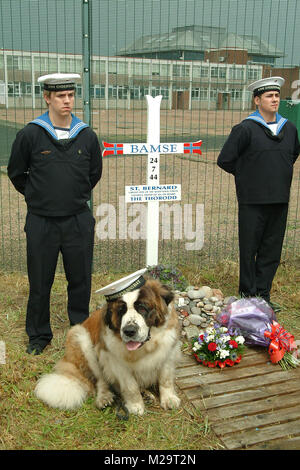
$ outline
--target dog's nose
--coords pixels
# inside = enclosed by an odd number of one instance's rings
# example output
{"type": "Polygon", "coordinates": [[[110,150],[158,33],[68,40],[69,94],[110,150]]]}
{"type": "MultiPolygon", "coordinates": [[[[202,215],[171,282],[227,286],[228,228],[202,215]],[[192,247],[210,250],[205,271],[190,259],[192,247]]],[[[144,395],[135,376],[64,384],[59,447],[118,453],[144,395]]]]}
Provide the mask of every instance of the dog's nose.
{"type": "Polygon", "coordinates": [[[128,337],[132,337],[136,334],[137,330],[137,329],[136,325],[132,324],[129,324],[125,326],[123,330],[124,334],[128,337]]]}

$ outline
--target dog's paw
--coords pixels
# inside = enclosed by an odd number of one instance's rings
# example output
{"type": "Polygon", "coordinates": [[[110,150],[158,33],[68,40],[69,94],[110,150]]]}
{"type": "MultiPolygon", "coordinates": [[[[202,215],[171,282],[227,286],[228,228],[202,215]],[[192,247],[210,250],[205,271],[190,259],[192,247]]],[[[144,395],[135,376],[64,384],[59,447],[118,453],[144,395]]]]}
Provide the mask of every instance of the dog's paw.
{"type": "Polygon", "coordinates": [[[114,396],[112,392],[108,390],[104,392],[101,392],[103,393],[97,395],[95,402],[97,408],[102,409],[112,404],[114,400],[114,396]]]}
{"type": "Polygon", "coordinates": [[[168,394],[163,394],[165,395],[161,397],[160,402],[162,408],[166,410],[169,409],[175,409],[179,407],[181,402],[179,397],[174,393],[170,393],[168,394]]]}
{"type": "Polygon", "coordinates": [[[144,409],[145,411],[144,404],[139,402],[134,403],[130,402],[127,402],[125,405],[127,409],[130,414],[138,415],[140,416],[144,414],[144,409]]]}

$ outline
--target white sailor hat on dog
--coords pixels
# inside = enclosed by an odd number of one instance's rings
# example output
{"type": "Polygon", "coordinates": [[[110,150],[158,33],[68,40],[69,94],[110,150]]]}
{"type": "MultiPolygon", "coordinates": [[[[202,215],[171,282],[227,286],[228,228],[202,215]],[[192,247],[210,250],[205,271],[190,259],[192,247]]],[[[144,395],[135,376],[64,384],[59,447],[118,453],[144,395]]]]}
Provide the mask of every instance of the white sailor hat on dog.
{"type": "Polygon", "coordinates": [[[144,268],[135,272],[100,289],[96,291],[96,293],[104,295],[107,301],[115,300],[121,297],[127,292],[131,292],[141,287],[145,284],[146,281],[143,275],[146,271],[147,273],[147,268],[144,268]]]}
{"type": "Polygon", "coordinates": [[[43,84],[43,89],[49,91],[55,91],[74,90],[76,82],[78,82],[81,78],[79,74],[56,73],[52,74],[44,75],[38,78],[38,83],[43,84]]]}
{"type": "Polygon", "coordinates": [[[268,91],[276,91],[280,92],[280,90],[281,86],[285,83],[285,79],[281,77],[270,77],[259,80],[258,80],[252,83],[248,86],[248,90],[252,92],[254,96],[258,96],[268,91]]]}

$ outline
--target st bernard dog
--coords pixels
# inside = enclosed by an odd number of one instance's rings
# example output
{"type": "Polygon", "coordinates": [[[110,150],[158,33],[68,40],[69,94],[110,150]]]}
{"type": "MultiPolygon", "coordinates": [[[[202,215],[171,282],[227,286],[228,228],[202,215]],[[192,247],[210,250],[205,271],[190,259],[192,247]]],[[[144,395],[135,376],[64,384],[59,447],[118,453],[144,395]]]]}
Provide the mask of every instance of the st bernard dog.
{"type": "Polygon", "coordinates": [[[178,318],[172,302],[174,296],[170,288],[153,279],[147,279],[140,288],[125,293],[115,300],[108,300],[104,306],[96,311],[81,324],[73,326],[67,334],[64,357],[57,363],[52,373],[42,376],[37,383],[35,390],[36,396],[50,406],[62,409],[74,409],[80,406],[89,394],[96,394],[96,406],[101,409],[113,403],[114,395],[111,389],[115,389],[120,395],[128,412],[137,415],[142,415],[145,408],[141,392],[154,384],[158,385],[162,409],[179,408],[180,400],[174,389],[174,375],[176,363],[180,357],[179,327],[178,318]]]}

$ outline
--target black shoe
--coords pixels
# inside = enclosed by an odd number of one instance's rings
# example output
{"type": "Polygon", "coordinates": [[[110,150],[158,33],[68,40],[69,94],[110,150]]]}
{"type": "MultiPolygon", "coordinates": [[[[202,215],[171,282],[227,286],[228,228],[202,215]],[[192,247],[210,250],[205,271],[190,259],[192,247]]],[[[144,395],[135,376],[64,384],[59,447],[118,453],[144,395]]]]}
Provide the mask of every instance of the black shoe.
{"type": "Polygon", "coordinates": [[[42,345],[38,343],[29,343],[26,350],[27,354],[40,355],[47,345],[48,344],[42,345]]]}

